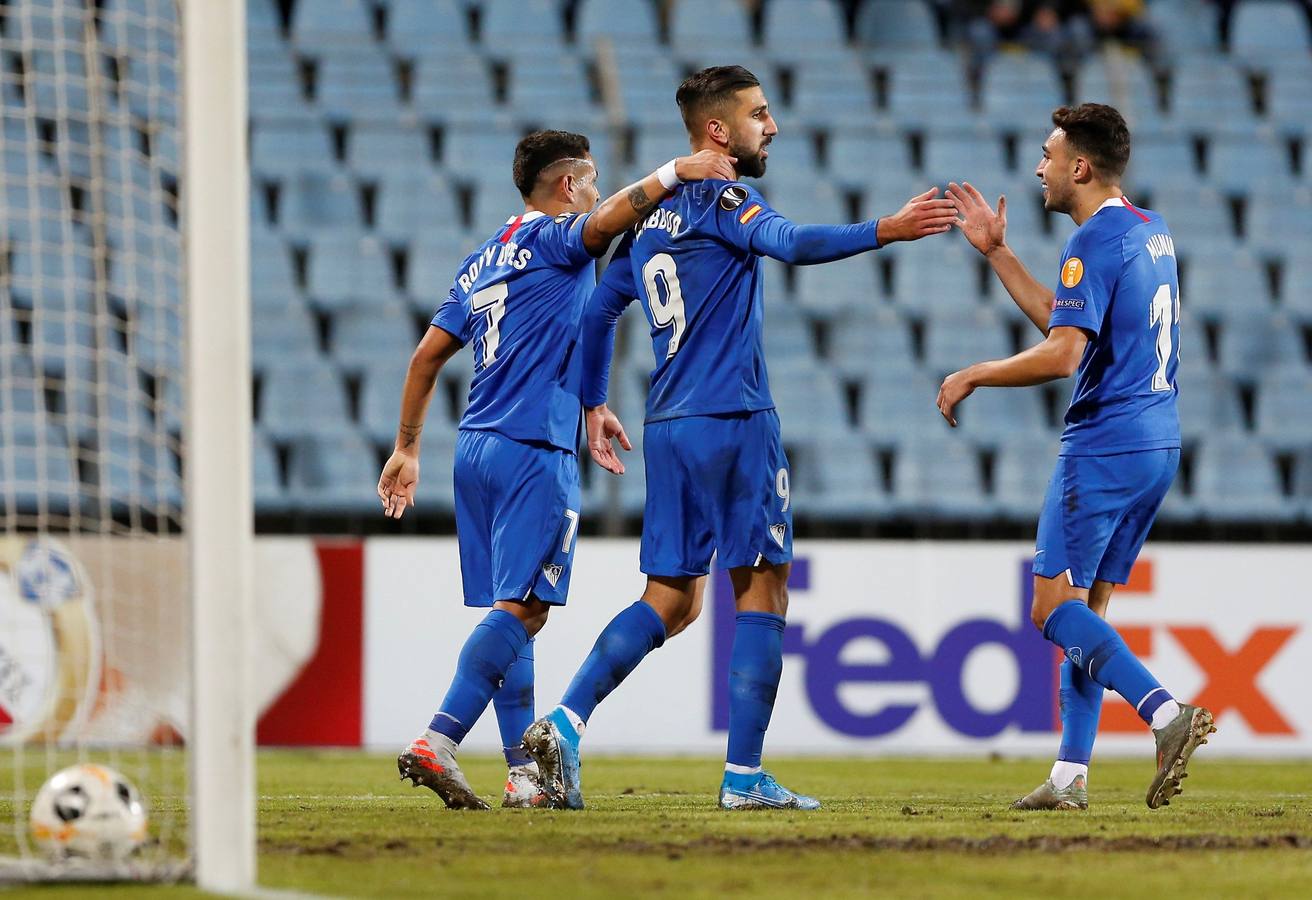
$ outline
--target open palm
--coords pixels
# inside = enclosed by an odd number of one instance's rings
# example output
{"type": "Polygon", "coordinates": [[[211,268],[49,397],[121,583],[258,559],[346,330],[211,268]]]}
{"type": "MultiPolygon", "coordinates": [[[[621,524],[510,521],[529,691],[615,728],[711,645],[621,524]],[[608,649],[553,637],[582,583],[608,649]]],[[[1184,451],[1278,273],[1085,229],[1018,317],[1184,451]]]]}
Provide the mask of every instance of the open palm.
{"type": "Polygon", "coordinates": [[[985,256],[1005,243],[1006,218],[1006,196],[999,196],[996,213],[989,205],[979,191],[967,182],[960,185],[951,182],[947,191],[960,217],[954,222],[972,246],[985,256]]]}

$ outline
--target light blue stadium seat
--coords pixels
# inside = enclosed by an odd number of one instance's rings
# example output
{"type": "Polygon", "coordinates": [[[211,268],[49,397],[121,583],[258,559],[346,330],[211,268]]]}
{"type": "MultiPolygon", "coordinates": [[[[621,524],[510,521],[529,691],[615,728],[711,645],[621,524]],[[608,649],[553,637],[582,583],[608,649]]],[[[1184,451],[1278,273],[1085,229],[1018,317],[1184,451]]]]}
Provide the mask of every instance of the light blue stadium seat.
{"type": "Polygon", "coordinates": [[[1243,138],[1257,133],[1257,123],[1247,83],[1237,67],[1222,56],[1189,55],[1178,61],[1173,72],[1169,121],[1184,131],[1193,133],[1238,135],[1243,138]]]}
{"type": "Polygon", "coordinates": [[[1256,440],[1241,436],[1213,436],[1198,449],[1193,472],[1193,498],[1199,509],[1207,518],[1217,521],[1289,521],[1297,514],[1295,505],[1282,496],[1274,460],[1256,440]]]}
{"type": "Polygon", "coordinates": [[[345,388],[336,368],[326,361],[297,360],[271,366],[264,371],[261,386],[258,421],[263,429],[276,440],[291,440],[306,436],[337,436],[350,424],[345,388]]]}
{"type": "Polygon", "coordinates": [[[381,51],[369,45],[348,49],[336,49],[320,57],[316,74],[315,106],[324,116],[332,120],[356,122],[395,122],[400,114],[399,92],[394,65],[381,51]]]}
{"type": "Polygon", "coordinates": [[[1282,58],[1308,56],[1312,51],[1312,37],[1309,33],[1308,17],[1298,4],[1289,0],[1241,0],[1231,14],[1229,41],[1231,53],[1250,67],[1263,70],[1277,64],[1282,58]]]}
{"type": "Polygon", "coordinates": [[[468,21],[464,4],[454,0],[390,0],[388,5],[386,37],[387,44],[398,54],[412,58],[441,53],[448,49],[459,52],[465,50],[469,44],[468,21]]]}
{"type": "MultiPolygon", "coordinates": [[[[401,395],[409,363],[408,357],[400,359],[390,356],[382,356],[371,360],[363,375],[359,400],[360,426],[365,435],[376,444],[383,446],[393,443],[397,433],[401,395]]],[[[430,406],[429,418],[433,423],[431,432],[439,432],[453,424],[450,407],[440,381],[430,406]]]]}
{"type": "Polygon", "coordinates": [[[562,5],[556,0],[485,0],[481,5],[481,38],[483,46],[494,55],[507,57],[513,61],[541,53],[558,54],[564,49],[565,35],[562,5]]]}
{"type": "Polygon", "coordinates": [[[876,123],[875,102],[870,74],[851,51],[837,50],[824,60],[815,59],[799,64],[794,72],[792,101],[784,120],[795,127],[800,124],[826,128],[843,127],[869,127],[876,123]]]}
{"type": "Polygon", "coordinates": [[[500,231],[511,218],[524,212],[524,201],[512,181],[509,169],[504,174],[490,173],[490,179],[477,184],[473,197],[473,212],[472,227],[475,245],[481,243],[500,231]]]}
{"type": "Polygon", "coordinates": [[[983,115],[993,127],[1005,130],[1024,131],[1048,120],[1053,109],[1063,104],[1064,100],[1056,70],[1047,58],[1033,54],[1004,53],[994,58],[984,72],[980,98],[983,115]]]}
{"type": "Polygon", "coordinates": [[[870,369],[859,390],[858,423],[862,431],[882,446],[900,447],[923,437],[942,437],[948,433],[948,426],[934,406],[939,384],[938,380],[920,369],[897,367],[890,359],[872,360],[870,369]]]}
{"type": "Polygon", "coordinates": [[[67,192],[57,185],[51,173],[42,173],[33,184],[10,178],[4,179],[4,204],[3,229],[10,239],[20,241],[39,241],[55,244],[65,241],[69,232],[77,236],[80,230],[72,224],[72,212],[67,192]]]}
{"type": "Polygon", "coordinates": [[[793,222],[802,223],[845,223],[851,220],[845,201],[839,191],[832,185],[816,178],[809,162],[791,161],[787,165],[803,167],[804,178],[781,177],[773,178],[773,172],[766,182],[755,186],[762,188],[771,205],[793,222]]]}
{"type": "Polygon", "coordinates": [[[250,115],[254,121],[274,120],[303,119],[307,112],[307,105],[303,96],[300,79],[295,61],[286,49],[276,49],[257,54],[253,52],[248,56],[248,98],[250,115]]]}
{"type": "Polygon", "coordinates": [[[1293,490],[1293,501],[1296,505],[1301,520],[1305,523],[1312,522],[1312,450],[1306,449],[1295,456],[1292,482],[1293,490]]]}
{"type": "Polygon", "coordinates": [[[310,250],[307,283],[308,298],[315,306],[329,310],[339,310],[349,306],[382,306],[399,301],[389,250],[376,239],[333,235],[315,238],[310,250]]]}
{"type": "Polygon", "coordinates": [[[0,510],[27,515],[66,514],[78,499],[80,488],[74,459],[62,430],[46,423],[43,417],[27,418],[18,416],[0,415],[0,436],[6,451],[0,454],[0,510]],[[14,507],[6,510],[6,497],[14,497],[14,507]]]}
{"type": "MultiPolygon", "coordinates": [[[[0,353],[4,353],[0,365],[0,421],[14,416],[25,421],[32,421],[45,410],[43,382],[37,378],[35,368],[32,361],[7,331],[0,339],[0,353]]],[[[0,322],[6,329],[12,326],[9,315],[4,315],[0,322]]]]}
{"type": "Polygon", "coordinates": [[[1155,0],[1147,5],[1146,12],[1148,20],[1158,34],[1163,48],[1168,55],[1177,59],[1201,52],[1213,52],[1220,49],[1219,25],[1219,9],[1211,3],[1201,4],[1193,0],[1155,0]]]}
{"type": "Polygon", "coordinates": [[[650,47],[658,42],[659,36],[655,9],[649,0],[580,0],[575,13],[575,42],[585,51],[591,50],[598,38],[605,37],[622,46],[635,45],[650,47]]]}
{"type": "Polygon", "coordinates": [[[278,12],[275,0],[248,0],[246,7],[246,37],[248,58],[282,50],[284,46],[278,12]]]}
{"type": "Polygon", "coordinates": [[[852,430],[841,386],[829,368],[816,361],[803,362],[799,360],[790,365],[770,364],[770,387],[778,411],[785,443],[801,442],[818,437],[847,434],[852,430]]]}
{"type": "Polygon", "coordinates": [[[876,303],[881,291],[872,254],[859,254],[852,257],[820,265],[798,267],[796,271],[796,288],[799,305],[817,315],[828,317],[853,309],[876,303]]]}
{"type": "Polygon", "coordinates": [[[180,312],[182,308],[180,298],[166,304],[155,303],[139,305],[132,318],[129,336],[129,347],[141,368],[154,374],[165,375],[180,372],[184,364],[182,353],[184,342],[184,322],[180,312]]]}
{"type": "MultiPolygon", "coordinates": [[[[446,133],[448,140],[468,127],[504,124],[505,112],[495,105],[491,74],[483,57],[473,52],[454,52],[422,57],[415,64],[411,102],[414,113],[423,121],[439,121],[451,126],[446,133]]],[[[453,157],[449,154],[445,157],[449,164],[453,157]]]]}
{"type": "Polygon", "coordinates": [[[75,380],[66,384],[64,398],[69,434],[77,440],[91,444],[103,432],[129,436],[150,433],[154,426],[150,397],[146,392],[141,374],[129,357],[107,349],[99,354],[93,379],[75,380]]]}
{"type": "Polygon", "coordinates": [[[338,431],[292,438],[290,449],[287,494],[292,505],[301,511],[358,515],[377,513],[380,503],[376,491],[381,465],[374,447],[350,429],[349,424],[338,423],[338,431]]]}
{"type": "Polygon", "coordinates": [[[863,130],[843,129],[830,132],[827,157],[829,177],[836,183],[847,188],[870,189],[878,192],[882,187],[908,194],[915,186],[909,146],[905,138],[901,135],[863,130]]]}
{"type": "Polygon", "coordinates": [[[316,2],[295,4],[291,24],[291,39],[299,49],[312,53],[328,48],[356,48],[373,43],[374,38],[371,6],[364,0],[316,0],[316,2]]]}
{"type": "Polygon", "coordinates": [[[945,123],[965,125],[975,120],[969,101],[970,95],[964,83],[960,61],[949,52],[875,58],[876,65],[884,68],[888,81],[887,112],[896,124],[904,128],[921,129],[940,127],[945,123]]]}
{"type": "Polygon", "coordinates": [[[901,448],[895,459],[893,469],[893,507],[903,515],[914,517],[947,517],[973,519],[988,517],[994,510],[994,504],[986,494],[978,453],[963,437],[945,436],[937,438],[921,438],[901,448]]]}
{"type": "Polygon", "coordinates": [[[832,0],[791,0],[791,2],[767,4],[764,9],[762,34],[764,48],[777,61],[791,63],[803,60],[823,60],[841,52],[847,43],[840,6],[832,0]]]}
{"type": "Polygon", "coordinates": [[[1163,216],[1171,232],[1178,255],[1187,258],[1194,258],[1199,255],[1222,254],[1234,251],[1237,245],[1230,208],[1224,198],[1214,189],[1195,186],[1191,188],[1163,189],[1155,191],[1152,198],[1152,208],[1163,216]]]}
{"type": "Polygon", "coordinates": [[[1275,192],[1286,188],[1293,177],[1288,147],[1282,142],[1259,138],[1242,140],[1222,137],[1211,142],[1208,155],[1208,181],[1227,194],[1246,194],[1257,191],[1275,192]]]}
{"type": "Polygon", "coordinates": [[[97,448],[98,494],[108,499],[116,512],[139,508],[156,515],[176,516],[181,510],[183,495],[178,460],[153,437],[111,433],[103,435],[97,448]]]}
{"type": "Polygon", "coordinates": [[[363,213],[358,189],[354,181],[345,175],[308,172],[303,173],[284,181],[279,214],[279,229],[287,234],[304,239],[323,231],[358,232],[363,229],[363,213]]]}
{"type": "Polygon", "coordinates": [[[495,178],[512,184],[512,170],[515,148],[523,135],[519,129],[502,125],[464,128],[448,128],[444,134],[442,161],[452,174],[461,179],[484,181],[495,178]]]}
{"type": "Polygon", "coordinates": [[[300,305],[294,305],[280,310],[258,311],[252,318],[252,361],[257,370],[274,367],[285,357],[314,360],[318,357],[319,339],[317,327],[308,309],[300,305]]]}
{"type": "MultiPolygon", "coordinates": [[[[698,54],[723,52],[726,47],[749,47],[752,42],[750,22],[744,5],[738,0],[678,0],[674,5],[670,17],[670,45],[679,52],[698,54]]],[[[668,87],[666,92],[672,100],[672,90],[668,87]]],[[[677,84],[678,80],[667,82],[671,86],[677,84]]]]}
{"type": "Polygon", "coordinates": [[[372,125],[354,125],[350,131],[346,154],[349,167],[360,176],[380,180],[389,176],[403,174],[415,175],[427,172],[434,166],[430,135],[426,128],[394,123],[377,123],[372,125]]]}
{"type": "Polygon", "coordinates": [[[893,301],[914,314],[924,314],[931,310],[973,310],[979,308],[981,301],[979,270],[979,254],[950,235],[945,235],[930,252],[928,243],[925,247],[909,246],[899,249],[893,267],[893,301]],[[949,244],[946,238],[954,238],[949,244]]]}
{"type": "Polygon", "coordinates": [[[460,218],[455,191],[446,178],[436,174],[423,175],[423,168],[404,171],[394,170],[379,184],[376,203],[376,230],[385,238],[392,241],[403,241],[420,236],[431,239],[460,232],[460,218]]]}
{"type": "Polygon", "coordinates": [[[1305,364],[1270,369],[1262,373],[1257,384],[1254,419],[1258,436],[1270,446],[1291,451],[1312,447],[1312,372],[1305,364]]]}
{"type": "Polygon", "coordinates": [[[95,323],[91,316],[73,309],[52,309],[43,305],[36,307],[31,316],[31,338],[33,359],[40,371],[58,378],[75,378],[89,376],[94,370],[94,362],[98,344],[95,323]]]}
{"type": "Polygon", "coordinates": [[[1177,135],[1153,137],[1149,136],[1141,140],[1132,131],[1133,141],[1131,156],[1127,169],[1125,183],[1127,191],[1166,191],[1184,193],[1196,190],[1202,178],[1191,141],[1186,137],[1177,135]]]}
{"type": "Polygon", "coordinates": [[[780,303],[767,308],[763,337],[766,359],[769,366],[786,366],[811,364],[817,361],[810,322],[794,305],[780,303]]]}
{"type": "Polygon", "coordinates": [[[76,245],[66,246],[45,244],[37,245],[16,242],[10,245],[9,276],[14,305],[26,308],[40,307],[46,311],[80,309],[91,311],[89,303],[94,286],[95,268],[92,255],[76,245]]]}
{"type": "Polygon", "coordinates": [[[1306,286],[1312,283],[1312,253],[1292,253],[1286,260],[1281,277],[1281,308],[1293,318],[1304,324],[1312,323],[1312,291],[1307,291],[1306,286]]]}
{"type": "Polygon", "coordinates": [[[938,47],[938,28],[929,6],[922,0],[866,0],[859,8],[856,16],[854,37],[860,45],[871,48],[886,47],[900,49],[916,47],[933,48],[938,47]]]}
{"type": "MultiPolygon", "coordinates": [[[[84,31],[83,10],[73,3],[44,2],[26,2],[18,9],[9,11],[6,33],[8,40],[18,45],[35,42],[46,45],[56,42],[68,42],[75,43],[81,40],[84,31]]],[[[122,8],[124,3],[120,2],[108,4],[109,8],[102,16],[122,8]]],[[[115,18],[123,18],[120,12],[115,18]]]]}
{"type": "Polygon", "coordinates": [[[266,122],[255,125],[251,139],[251,172],[255,178],[279,179],[292,177],[304,171],[325,173],[337,168],[331,137],[326,127],[317,123],[293,122],[266,122]]]}
{"type": "MultiPolygon", "coordinates": [[[[1022,436],[1014,440],[1007,440],[998,447],[994,467],[993,483],[995,500],[1000,514],[1007,518],[1024,521],[1037,521],[1042,510],[1048,484],[1058,456],[1059,443],[1053,440],[1022,436]]],[[[965,402],[969,404],[978,399],[978,392],[965,402]]]]}
{"type": "Polygon", "coordinates": [[[949,181],[961,182],[966,180],[982,188],[990,184],[999,184],[1008,178],[1001,140],[989,132],[938,131],[928,134],[924,147],[924,172],[928,181],[945,187],[949,181]]]}
{"type": "Polygon", "coordinates": [[[1041,390],[1036,387],[1021,388],[982,388],[977,390],[958,406],[954,412],[960,433],[979,447],[997,448],[1012,440],[1025,439],[1040,441],[1052,436],[1047,426],[1041,390]]]}
{"type": "Polygon", "coordinates": [[[562,53],[554,55],[536,55],[512,58],[509,97],[510,105],[518,116],[544,115],[544,110],[551,110],[555,113],[546,116],[553,126],[560,113],[567,111],[575,115],[586,111],[592,104],[589,87],[580,61],[569,54],[562,53]]]}
{"type": "Polygon", "coordinates": [[[252,479],[255,510],[257,514],[282,513],[287,507],[286,491],[282,482],[276,450],[265,434],[256,428],[253,435],[252,456],[252,479]]]}
{"type": "Polygon", "coordinates": [[[640,169],[647,167],[644,172],[674,157],[685,155],[690,151],[687,135],[681,129],[651,128],[641,127],[635,132],[634,165],[640,169]]]}
{"type": "Polygon", "coordinates": [[[420,234],[410,246],[408,258],[406,291],[411,300],[412,309],[431,316],[445,299],[458,274],[457,270],[460,264],[477,246],[478,240],[472,236],[420,234]]]}
{"type": "Polygon", "coordinates": [[[68,36],[68,43],[61,42],[53,48],[36,45],[26,51],[26,104],[32,113],[53,118],[89,108],[89,98],[84,56],[79,36],[68,36]]]}
{"type": "Polygon", "coordinates": [[[1134,140],[1134,156],[1139,152],[1140,139],[1145,130],[1152,130],[1161,119],[1158,92],[1153,73],[1140,57],[1119,52],[1112,56],[1106,53],[1090,56],[1078,68],[1075,80],[1075,103],[1094,102],[1108,104],[1118,109],[1129,123],[1134,140]]]}
{"type": "Polygon", "coordinates": [[[1273,366],[1290,365],[1307,365],[1301,332],[1285,314],[1269,312],[1263,305],[1230,309],[1222,323],[1219,345],[1219,364],[1222,371],[1236,378],[1251,381],[1273,366]]]}
{"type": "Polygon", "coordinates": [[[815,142],[811,130],[800,126],[794,126],[782,131],[773,137],[767,149],[770,168],[767,178],[755,185],[765,193],[779,185],[787,184],[789,189],[794,189],[800,184],[814,181],[816,164],[815,142]]]}
{"type": "Polygon", "coordinates": [[[832,321],[829,331],[828,360],[835,370],[850,378],[864,379],[874,370],[909,371],[916,366],[909,327],[897,311],[882,304],[876,306],[867,303],[832,321]]]}
{"type": "Polygon", "coordinates": [[[1280,259],[1285,259],[1305,255],[1307,247],[1312,246],[1312,188],[1295,188],[1269,194],[1256,194],[1250,200],[1247,215],[1247,238],[1249,245],[1259,254],[1280,259]]]}
{"type": "Polygon", "coordinates": [[[858,435],[846,435],[800,445],[795,459],[790,458],[790,497],[796,515],[819,521],[857,522],[888,512],[891,507],[891,500],[884,484],[881,464],[868,439],[858,435]]]}
{"type": "Polygon", "coordinates": [[[406,308],[398,305],[350,307],[334,315],[332,325],[332,357],[345,372],[358,373],[370,368],[374,360],[389,359],[407,361],[415,349],[418,340],[414,331],[412,316],[406,308]]]}
{"type": "Polygon", "coordinates": [[[1223,317],[1232,309],[1254,307],[1265,309],[1270,307],[1270,294],[1263,266],[1249,253],[1238,251],[1224,256],[1210,255],[1193,256],[1183,268],[1180,289],[1182,311],[1185,316],[1211,320],[1223,317]]]}
{"type": "MultiPolygon", "coordinates": [[[[1296,63],[1289,61],[1270,73],[1267,85],[1267,114],[1277,131],[1288,136],[1304,138],[1312,131],[1312,92],[1307,91],[1307,85],[1312,82],[1312,58],[1296,63]]],[[[1306,171],[1304,177],[1309,177],[1306,171]]]]}
{"type": "Polygon", "coordinates": [[[939,309],[931,305],[925,311],[927,315],[925,338],[925,365],[931,371],[941,376],[982,360],[1004,358],[1013,354],[1012,345],[1008,330],[999,315],[988,307],[970,310],[939,309]]]}

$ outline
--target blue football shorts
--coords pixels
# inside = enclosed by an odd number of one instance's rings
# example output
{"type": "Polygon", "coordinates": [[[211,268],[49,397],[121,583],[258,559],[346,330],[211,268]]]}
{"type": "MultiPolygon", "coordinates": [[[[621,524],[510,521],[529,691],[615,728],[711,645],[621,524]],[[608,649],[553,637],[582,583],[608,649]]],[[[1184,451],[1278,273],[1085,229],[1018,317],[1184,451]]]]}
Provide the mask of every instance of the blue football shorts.
{"type": "Polygon", "coordinates": [[[793,529],[788,462],[783,449],[778,416],[773,409],[747,413],[681,417],[647,424],[644,429],[644,458],[646,477],[646,496],[639,567],[645,574],[663,576],[691,576],[707,574],[713,554],[720,569],[791,562],[793,529]]]}
{"type": "Polygon", "coordinates": [[[499,600],[524,601],[531,595],[548,604],[565,605],[568,593],[581,499],[577,458],[573,453],[543,445],[526,444],[490,431],[461,430],[457,439],[454,468],[456,521],[465,604],[474,607],[489,607],[499,600]]]}
{"type": "Polygon", "coordinates": [[[1176,473],[1180,459],[1180,449],[1161,449],[1100,456],[1060,456],[1050,481],[1038,525],[1033,573],[1048,578],[1064,574],[1074,587],[1090,588],[1095,580],[1124,585],[1176,473]]]}

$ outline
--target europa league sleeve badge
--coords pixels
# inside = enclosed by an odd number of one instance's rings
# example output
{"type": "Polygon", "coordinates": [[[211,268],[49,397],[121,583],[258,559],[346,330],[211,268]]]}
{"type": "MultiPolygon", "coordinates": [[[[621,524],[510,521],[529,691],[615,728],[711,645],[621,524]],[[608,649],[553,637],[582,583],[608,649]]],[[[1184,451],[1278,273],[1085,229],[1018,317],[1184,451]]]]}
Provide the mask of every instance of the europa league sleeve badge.
{"type": "Polygon", "coordinates": [[[31,740],[50,741],[75,737],[95,702],[99,684],[101,648],[91,586],[84,569],[64,544],[48,538],[0,537],[0,744],[11,745],[31,740]]]}

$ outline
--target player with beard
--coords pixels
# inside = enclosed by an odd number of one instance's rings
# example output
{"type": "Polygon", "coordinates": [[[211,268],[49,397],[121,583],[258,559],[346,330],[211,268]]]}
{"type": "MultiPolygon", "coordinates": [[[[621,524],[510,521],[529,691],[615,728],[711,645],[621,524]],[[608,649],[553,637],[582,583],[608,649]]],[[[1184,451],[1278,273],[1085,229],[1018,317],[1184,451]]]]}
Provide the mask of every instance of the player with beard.
{"type": "MultiPolygon", "coordinates": [[[[604,404],[616,321],[629,302],[640,297],[648,322],[655,356],[644,432],[647,487],[640,563],[649,580],[641,599],[619,613],[603,631],[557,707],[527,731],[524,744],[536,759],[552,805],[581,809],[578,743],[592,710],[651,652],[698,618],[711,558],[730,573],[737,609],[729,678],[730,712],[727,759],[718,801],[724,808],[818,808],[819,802],[781,787],[761,766],[762,749],[780,678],[792,539],[789,474],[763,357],[762,255],[801,265],[826,262],[948,230],[955,217],[951,202],[929,189],[889,217],[850,225],[796,225],[772,209],[756,189],[738,181],[708,181],[678,187],[626,235],[584,313],[582,343],[586,416],[591,454],[600,465],[619,475],[624,471],[610,440],[631,449],[621,425],[604,404]]],[[[694,149],[715,149],[735,157],[737,177],[762,177],[777,128],[759,81],[743,67],[725,66],[698,71],[678,88],[677,100],[694,149]]]]}
{"type": "Polygon", "coordinates": [[[1158,766],[1145,798],[1150,809],[1165,805],[1178,792],[1191,754],[1215,730],[1209,710],[1178,703],[1147,670],[1103,617],[1116,585],[1125,583],[1178,467],[1181,446],[1175,382],[1180,342],[1180,309],[1175,247],[1161,215],[1132,206],[1119,185],[1130,156],[1130,134],[1122,116],[1109,105],[1084,104],[1057,109],[1035,173],[1043,183],[1046,210],[1068,214],[1077,225],[1065,248],[1055,290],[1037,282],[1006,244],[1005,197],[995,212],[971,185],[949,185],[949,193],[962,217],[957,223],[971,244],[984,255],[1019,307],[1045,335],[1044,341],[1008,359],[979,363],[946,377],[937,400],[942,416],[955,426],[954,409],[979,386],[1026,387],[1077,374],[1060,451],[1037,528],[1032,621],[1066,656],[1061,672],[1062,743],[1049,779],[1012,806],[1018,809],[1087,809],[1087,775],[1105,687],[1120,693],[1154,732],[1158,766]]]}

